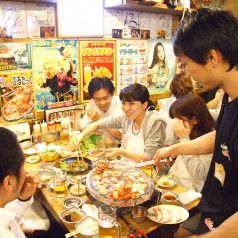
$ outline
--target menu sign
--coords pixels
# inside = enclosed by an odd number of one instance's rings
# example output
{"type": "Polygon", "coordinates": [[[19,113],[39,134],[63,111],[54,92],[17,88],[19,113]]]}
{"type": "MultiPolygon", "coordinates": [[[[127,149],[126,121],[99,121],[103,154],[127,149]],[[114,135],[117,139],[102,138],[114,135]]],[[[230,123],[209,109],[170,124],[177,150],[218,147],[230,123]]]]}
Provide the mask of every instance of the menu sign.
{"type": "Polygon", "coordinates": [[[117,53],[118,61],[117,59],[118,73],[118,91],[119,91],[126,86],[127,86],[134,83],[139,83],[144,85],[147,86],[147,60],[148,42],[145,40],[118,40],[117,43],[117,53]]]}
{"type": "Polygon", "coordinates": [[[112,80],[115,86],[115,41],[111,40],[105,41],[107,40],[99,40],[95,41],[79,41],[79,48],[81,72],[81,101],[84,102],[90,99],[88,91],[88,85],[92,78],[97,77],[106,77],[112,80]]]}

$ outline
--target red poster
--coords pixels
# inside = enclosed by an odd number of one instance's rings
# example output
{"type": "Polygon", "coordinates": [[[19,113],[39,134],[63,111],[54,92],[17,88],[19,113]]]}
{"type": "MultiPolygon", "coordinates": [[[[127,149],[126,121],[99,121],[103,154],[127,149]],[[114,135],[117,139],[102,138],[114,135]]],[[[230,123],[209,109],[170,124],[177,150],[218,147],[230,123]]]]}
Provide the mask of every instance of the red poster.
{"type": "Polygon", "coordinates": [[[95,41],[80,41],[79,44],[80,63],[81,71],[80,69],[81,75],[81,90],[80,88],[81,95],[81,101],[84,102],[90,99],[88,91],[88,85],[92,78],[97,77],[107,77],[111,79],[116,87],[115,76],[116,75],[115,70],[115,45],[116,45],[114,40],[99,40],[95,41]]]}

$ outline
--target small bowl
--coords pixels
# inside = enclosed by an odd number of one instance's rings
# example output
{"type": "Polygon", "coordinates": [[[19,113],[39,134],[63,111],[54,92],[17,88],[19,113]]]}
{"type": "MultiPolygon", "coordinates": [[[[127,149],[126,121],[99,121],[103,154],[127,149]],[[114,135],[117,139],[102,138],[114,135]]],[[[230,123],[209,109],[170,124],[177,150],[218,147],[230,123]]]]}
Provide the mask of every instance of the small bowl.
{"type": "Polygon", "coordinates": [[[88,236],[93,236],[99,233],[99,227],[98,222],[95,218],[88,216],[87,216],[75,225],[76,230],[78,230],[81,235],[88,236]]]}
{"type": "Polygon", "coordinates": [[[33,147],[29,147],[23,150],[24,154],[28,156],[37,154],[38,151],[36,151],[38,150],[33,147]]]}
{"type": "Polygon", "coordinates": [[[147,219],[147,215],[148,213],[146,208],[142,206],[136,206],[132,208],[131,213],[133,220],[137,223],[142,223],[147,219]]]}
{"type": "Polygon", "coordinates": [[[178,201],[179,197],[179,195],[172,191],[165,191],[167,192],[163,192],[161,196],[161,201],[163,202],[170,203],[174,203],[178,201]]]}
{"type": "Polygon", "coordinates": [[[64,222],[65,223],[71,226],[72,228],[76,226],[74,225],[79,222],[84,218],[85,218],[86,214],[86,213],[81,210],[81,209],[73,207],[70,208],[64,211],[60,214],[60,217],[64,222]]]}
{"type": "Polygon", "coordinates": [[[39,154],[42,159],[47,162],[51,162],[57,160],[59,157],[59,153],[56,151],[51,151],[47,152],[42,152],[39,154]]]}
{"type": "Polygon", "coordinates": [[[45,164],[41,166],[38,171],[38,175],[40,179],[42,184],[44,185],[49,183],[55,174],[56,172],[56,168],[53,166],[49,164],[45,164]]]}
{"type": "Polygon", "coordinates": [[[80,184],[79,185],[77,184],[74,185],[69,188],[71,189],[69,189],[71,194],[76,196],[80,196],[86,193],[86,187],[84,185],[80,184]]]}
{"type": "Polygon", "coordinates": [[[79,198],[75,196],[70,196],[72,197],[66,197],[63,202],[63,206],[66,210],[67,209],[74,207],[78,208],[79,207],[82,205],[82,200],[79,198]]]}
{"type": "Polygon", "coordinates": [[[32,155],[30,156],[29,156],[26,158],[26,162],[31,164],[36,163],[40,161],[40,156],[36,155],[32,155]]]}
{"type": "Polygon", "coordinates": [[[67,179],[67,183],[68,187],[72,187],[70,186],[77,184],[78,186],[78,182],[80,184],[82,184],[83,177],[79,175],[75,176],[69,176],[67,179]]]}

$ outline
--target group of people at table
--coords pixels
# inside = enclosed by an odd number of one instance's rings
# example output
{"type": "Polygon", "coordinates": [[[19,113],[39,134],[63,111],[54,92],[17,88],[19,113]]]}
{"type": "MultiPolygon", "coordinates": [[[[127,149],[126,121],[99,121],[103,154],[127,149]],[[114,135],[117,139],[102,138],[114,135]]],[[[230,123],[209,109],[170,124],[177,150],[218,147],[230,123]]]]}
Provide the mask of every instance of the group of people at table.
{"type": "MultiPolygon", "coordinates": [[[[188,16],[182,21],[175,32],[174,41],[174,53],[186,66],[186,73],[175,75],[170,87],[174,95],[160,112],[155,110],[149,99],[149,93],[146,87],[140,84],[133,84],[122,89],[118,97],[114,95],[114,86],[108,78],[95,78],[91,80],[88,90],[92,100],[87,104],[85,117],[81,119],[80,126],[84,129],[80,135],[74,138],[74,144],[78,146],[84,137],[98,130],[107,135],[115,146],[105,150],[105,158],[121,157],[126,160],[137,162],[152,160],[158,166],[161,159],[171,157],[176,159],[169,172],[172,173],[176,182],[186,188],[201,192],[202,196],[199,206],[200,213],[181,225],[174,237],[199,237],[203,238],[222,237],[232,238],[238,236],[237,222],[238,218],[238,164],[236,159],[238,152],[238,128],[237,124],[238,114],[237,106],[238,102],[238,69],[238,21],[230,12],[205,9],[199,9],[188,16]],[[201,83],[208,89],[219,87],[224,91],[220,113],[215,126],[215,122],[203,100],[193,92],[191,76],[197,81],[201,83]],[[166,146],[169,141],[172,145],[166,146]]],[[[21,238],[25,236],[18,223],[26,208],[32,201],[32,196],[37,188],[39,181],[34,177],[25,173],[24,166],[24,156],[14,134],[4,128],[0,128],[0,205],[0,237],[9,237],[21,238]]]]}

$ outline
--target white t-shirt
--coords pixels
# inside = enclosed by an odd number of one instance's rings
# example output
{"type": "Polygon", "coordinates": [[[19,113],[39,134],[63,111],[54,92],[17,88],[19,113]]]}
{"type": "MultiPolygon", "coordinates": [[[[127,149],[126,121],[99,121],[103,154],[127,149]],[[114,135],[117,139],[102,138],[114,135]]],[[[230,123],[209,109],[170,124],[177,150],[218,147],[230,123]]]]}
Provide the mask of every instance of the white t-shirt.
{"type": "MultiPolygon", "coordinates": [[[[113,96],[111,104],[107,112],[100,110],[96,104],[93,99],[88,103],[86,107],[86,111],[92,109],[100,114],[100,120],[109,116],[115,116],[123,114],[123,112],[121,108],[121,102],[118,96],[113,96]]],[[[93,122],[87,115],[86,112],[84,116],[80,121],[80,128],[85,128],[90,124],[93,122]]],[[[104,130],[96,130],[100,133],[111,139],[115,144],[117,144],[120,142],[114,138],[108,133],[104,130]]]]}
{"type": "Polygon", "coordinates": [[[33,200],[33,198],[26,202],[22,202],[18,200],[15,200],[7,204],[4,208],[0,208],[0,237],[3,238],[26,238],[22,230],[19,225],[19,223],[23,217],[26,210],[31,204],[33,200]]]}
{"type": "MultiPolygon", "coordinates": [[[[121,102],[118,96],[113,96],[111,104],[107,112],[100,110],[96,104],[93,99],[88,103],[86,107],[86,111],[91,109],[95,110],[99,114],[101,118],[99,119],[102,119],[109,116],[119,115],[123,113],[121,107],[121,102]]],[[[93,122],[87,115],[86,112],[84,116],[80,121],[80,127],[83,128],[87,127],[87,126],[93,122]]]]}

